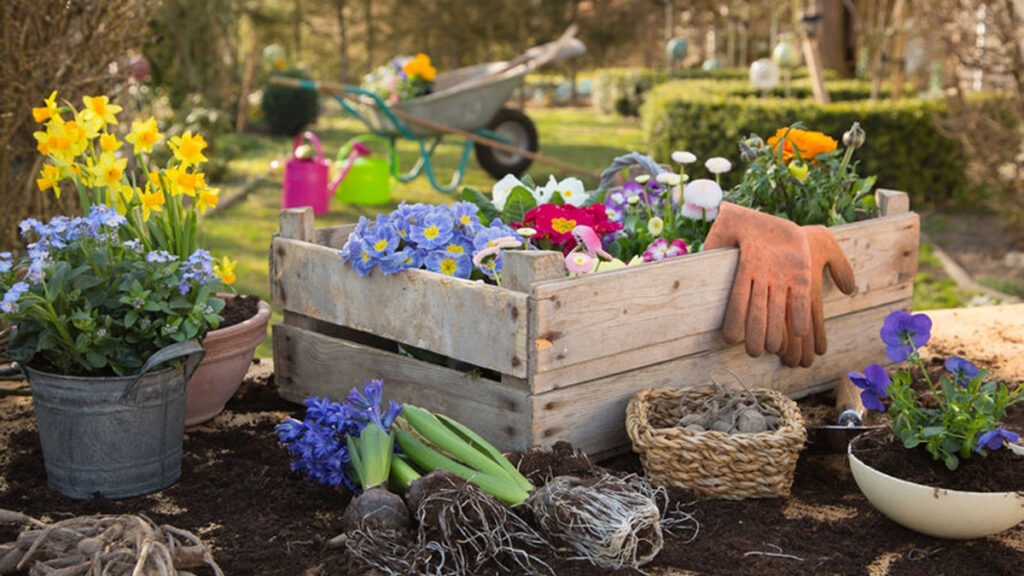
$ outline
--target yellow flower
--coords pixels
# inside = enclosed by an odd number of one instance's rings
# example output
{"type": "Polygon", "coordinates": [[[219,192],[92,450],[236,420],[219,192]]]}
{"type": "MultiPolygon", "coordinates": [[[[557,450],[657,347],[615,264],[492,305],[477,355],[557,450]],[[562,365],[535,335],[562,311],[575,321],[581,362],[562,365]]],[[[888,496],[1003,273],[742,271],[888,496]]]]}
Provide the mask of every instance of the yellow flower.
{"type": "Polygon", "coordinates": [[[219,263],[214,263],[214,271],[224,284],[231,285],[236,281],[235,269],[238,262],[232,261],[229,257],[224,256],[219,263]]]}
{"type": "Polygon", "coordinates": [[[120,186],[122,177],[127,163],[127,159],[117,159],[113,153],[106,152],[101,154],[99,160],[94,163],[90,161],[89,171],[92,176],[92,185],[98,187],[111,187],[120,186]]]}
{"type": "Polygon", "coordinates": [[[36,123],[42,123],[54,116],[58,115],[58,109],[56,102],[57,91],[53,91],[48,98],[44,100],[46,107],[32,108],[32,114],[36,123]]]}
{"type": "Polygon", "coordinates": [[[136,189],[126,183],[123,182],[118,185],[107,188],[106,199],[105,204],[114,208],[120,214],[125,215],[128,211],[129,204],[136,194],[136,189]]]}
{"type": "Polygon", "coordinates": [[[60,199],[61,191],[59,185],[60,179],[60,172],[58,168],[51,164],[45,164],[42,169],[40,174],[40,178],[36,180],[37,185],[40,191],[45,191],[49,189],[53,189],[55,196],[60,199]]]}
{"type": "Polygon", "coordinates": [[[42,154],[52,156],[61,164],[69,165],[75,163],[75,158],[84,152],[89,145],[89,141],[84,130],[76,121],[65,121],[59,116],[53,116],[47,124],[45,132],[36,132],[32,135],[37,141],[37,148],[42,154]]]}
{"type": "Polygon", "coordinates": [[[100,136],[100,143],[101,149],[105,152],[114,152],[123,146],[123,143],[118,141],[115,135],[107,133],[105,133],[100,136]]]}
{"type": "Polygon", "coordinates": [[[431,64],[429,56],[423,53],[418,53],[414,58],[406,63],[402,68],[406,75],[411,78],[418,76],[429,82],[434,80],[436,75],[436,70],[431,64]]]}
{"type": "Polygon", "coordinates": [[[799,159],[795,159],[789,163],[787,167],[790,174],[795,178],[802,183],[806,180],[809,172],[809,165],[799,159]]]}
{"type": "Polygon", "coordinates": [[[219,189],[215,188],[207,188],[203,187],[196,195],[196,206],[202,215],[210,208],[215,208],[219,202],[219,189]]]}
{"type": "Polygon", "coordinates": [[[162,189],[147,184],[146,191],[140,193],[140,197],[143,214],[143,221],[148,221],[152,212],[162,212],[165,202],[165,198],[162,189]]]}
{"type": "Polygon", "coordinates": [[[103,127],[117,124],[116,114],[122,111],[122,107],[117,105],[110,104],[108,96],[91,97],[87,96],[82,98],[85,105],[83,112],[84,118],[91,122],[95,119],[101,123],[103,127]]]}
{"type": "Polygon", "coordinates": [[[164,136],[159,132],[155,118],[151,117],[143,122],[133,121],[130,134],[125,137],[125,140],[134,146],[134,152],[137,154],[141,152],[152,153],[153,145],[160,141],[164,136]]]}
{"type": "Polygon", "coordinates": [[[166,170],[166,178],[170,188],[171,195],[175,196],[183,194],[194,198],[197,189],[205,188],[205,176],[202,172],[190,173],[183,169],[170,168],[166,170]]]}
{"type": "Polygon", "coordinates": [[[190,131],[186,131],[182,136],[178,136],[171,139],[169,145],[176,159],[183,163],[185,166],[196,165],[208,159],[201,152],[208,146],[202,135],[197,134],[194,137],[190,131]]]}

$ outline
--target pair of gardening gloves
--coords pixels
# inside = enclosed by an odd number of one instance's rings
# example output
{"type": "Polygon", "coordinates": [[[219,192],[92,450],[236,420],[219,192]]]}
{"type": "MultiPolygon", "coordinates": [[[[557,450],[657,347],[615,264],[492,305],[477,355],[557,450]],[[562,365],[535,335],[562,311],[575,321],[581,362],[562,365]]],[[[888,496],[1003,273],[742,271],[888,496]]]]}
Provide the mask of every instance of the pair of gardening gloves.
{"type": "Polygon", "coordinates": [[[722,328],[724,340],[732,345],[745,337],[746,353],[756,358],[767,352],[778,355],[786,366],[812,366],[816,354],[823,355],[827,350],[822,298],[824,272],[828,270],[836,286],[847,295],[854,294],[856,286],[852,267],[830,231],[824,226],[800,226],[790,221],[724,201],[704,245],[705,250],[728,247],[739,247],[739,258],[722,328]]]}

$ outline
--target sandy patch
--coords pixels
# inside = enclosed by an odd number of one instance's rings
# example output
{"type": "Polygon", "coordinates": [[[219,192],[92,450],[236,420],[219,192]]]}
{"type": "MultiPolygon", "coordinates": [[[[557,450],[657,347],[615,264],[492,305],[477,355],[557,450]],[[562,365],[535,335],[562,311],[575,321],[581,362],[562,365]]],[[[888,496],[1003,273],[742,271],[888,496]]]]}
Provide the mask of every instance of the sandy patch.
{"type": "Polygon", "coordinates": [[[853,518],[857,516],[857,511],[851,507],[817,504],[819,505],[808,504],[797,499],[790,497],[782,511],[784,517],[791,520],[804,519],[811,519],[820,522],[832,522],[845,519],[853,518]]]}

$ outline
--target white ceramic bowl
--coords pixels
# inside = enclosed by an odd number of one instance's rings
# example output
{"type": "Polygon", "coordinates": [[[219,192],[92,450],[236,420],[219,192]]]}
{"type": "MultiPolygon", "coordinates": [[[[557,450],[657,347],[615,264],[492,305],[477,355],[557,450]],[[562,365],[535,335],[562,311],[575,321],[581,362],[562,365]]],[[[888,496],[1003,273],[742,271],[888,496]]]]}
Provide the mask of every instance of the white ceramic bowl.
{"type": "Polygon", "coordinates": [[[909,482],[882,473],[868,466],[856,457],[848,447],[849,462],[853,476],[859,488],[874,507],[894,521],[908,528],[933,537],[953,539],[966,539],[979,538],[1006,530],[1024,521],[1024,493],[1010,492],[972,492],[942,489],[909,482]]]}

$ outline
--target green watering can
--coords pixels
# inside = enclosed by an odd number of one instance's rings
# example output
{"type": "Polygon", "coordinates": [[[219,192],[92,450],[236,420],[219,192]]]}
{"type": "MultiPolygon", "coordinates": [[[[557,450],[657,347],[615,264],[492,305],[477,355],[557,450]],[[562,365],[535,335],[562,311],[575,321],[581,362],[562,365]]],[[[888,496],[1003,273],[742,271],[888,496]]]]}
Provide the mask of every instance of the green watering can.
{"type": "Polygon", "coordinates": [[[336,160],[340,163],[344,162],[342,169],[331,185],[331,189],[336,189],[336,198],[340,203],[367,205],[381,205],[390,203],[391,169],[386,152],[390,150],[391,143],[387,139],[371,134],[366,134],[352,138],[339,150],[336,160]],[[384,149],[385,152],[375,156],[367,144],[375,144],[384,149]]]}

